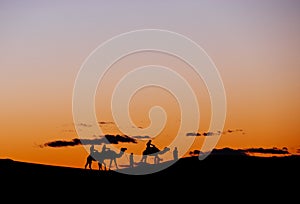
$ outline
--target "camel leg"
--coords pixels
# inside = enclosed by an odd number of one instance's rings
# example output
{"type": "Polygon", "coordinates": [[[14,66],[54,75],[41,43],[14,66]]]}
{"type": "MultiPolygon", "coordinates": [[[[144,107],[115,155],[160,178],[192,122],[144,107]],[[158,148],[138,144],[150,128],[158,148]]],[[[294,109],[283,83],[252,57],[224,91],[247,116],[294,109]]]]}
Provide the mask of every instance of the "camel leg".
{"type": "Polygon", "coordinates": [[[87,157],[86,162],[84,168],[86,169],[89,163],[89,157],[87,157]]]}
{"type": "Polygon", "coordinates": [[[146,160],[147,156],[145,155],[143,155],[141,161],[142,162],[146,163],[146,160]]]}
{"type": "Polygon", "coordinates": [[[157,164],[161,163],[160,162],[160,158],[161,157],[157,156],[156,161],[157,164]]]}
{"type": "Polygon", "coordinates": [[[118,165],[117,164],[116,159],[114,159],[114,164],[115,162],[116,169],[118,169],[118,165]]]}
{"type": "Polygon", "coordinates": [[[103,160],[104,169],[106,172],[107,169],[106,164],[103,160]]]}
{"type": "Polygon", "coordinates": [[[99,171],[102,170],[102,163],[100,162],[98,162],[99,171]]]}
{"type": "Polygon", "coordinates": [[[111,168],[112,162],[113,160],[111,158],[109,166],[109,171],[111,168]]]}
{"type": "Polygon", "coordinates": [[[92,170],[92,165],[91,167],[92,163],[92,159],[91,161],[88,156],[85,166],[85,170],[86,169],[88,165],[90,170],[91,168],[92,170]]]}

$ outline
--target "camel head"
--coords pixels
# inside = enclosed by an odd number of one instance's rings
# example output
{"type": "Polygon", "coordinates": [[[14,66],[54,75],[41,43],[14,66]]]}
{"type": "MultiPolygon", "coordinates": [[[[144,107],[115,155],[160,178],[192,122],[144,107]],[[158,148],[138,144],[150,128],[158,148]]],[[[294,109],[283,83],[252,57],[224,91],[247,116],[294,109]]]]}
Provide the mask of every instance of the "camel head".
{"type": "Polygon", "coordinates": [[[165,147],[163,148],[165,149],[161,150],[161,154],[165,153],[171,150],[170,149],[169,147],[165,147]]]}
{"type": "Polygon", "coordinates": [[[124,148],[124,147],[120,149],[121,152],[125,152],[127,149],[128,148],[124,148]]]}
{"type": "Polygon", "coordinates": [[[120,149],[120,154],[119,152],[118,157],[120,157],[124,154],[127,149],[128,148],[124,148],[124,147],[120,149]]]}

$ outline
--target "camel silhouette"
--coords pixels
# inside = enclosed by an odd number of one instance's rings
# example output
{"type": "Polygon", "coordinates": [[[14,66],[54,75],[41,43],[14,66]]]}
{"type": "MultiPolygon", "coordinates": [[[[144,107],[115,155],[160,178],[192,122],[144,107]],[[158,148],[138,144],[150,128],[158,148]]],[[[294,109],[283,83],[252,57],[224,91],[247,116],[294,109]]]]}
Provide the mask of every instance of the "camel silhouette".
{"type": "Polygon", "coordinates": [[[113,160],[114,162],[117,170],[118,168],[117,162],[116,160],[122,156],[125,152],[128,149],[126,148],[121,148],[119,153],[114,152],[116,151],[110,150],[110,149],[103,152],[101,151],[102,152],[97,151],[92,154],[94,155],[89,154],[86,160],[85,169],[86,169],[88,165],[91,170],[92,168],[92,163],[93,161],[97,161],[98,163],[99,170],[103,170],[102,164],[103,166],[104,164],[104,170],[106,170],[106,164],[104,161],[108,159],[109,161],[110,159],[109,167],[109,171],[111,168],[113,160]]]}
{"type": "Polygon", "coordinates": [[[158,155],[161,155],[169,151],[171,149],[168,147],[164,147],[164,149],[163,150],[159,150],[157,147],[153,146],[154,147],[147,148],[142,152],[142,156],[143,154],[141,161],[142,162],[146,163],[147,157],[149,156],[153,156],[154,158],[154,164],[158,164],[160,161],[161,160],[158,155]]]}

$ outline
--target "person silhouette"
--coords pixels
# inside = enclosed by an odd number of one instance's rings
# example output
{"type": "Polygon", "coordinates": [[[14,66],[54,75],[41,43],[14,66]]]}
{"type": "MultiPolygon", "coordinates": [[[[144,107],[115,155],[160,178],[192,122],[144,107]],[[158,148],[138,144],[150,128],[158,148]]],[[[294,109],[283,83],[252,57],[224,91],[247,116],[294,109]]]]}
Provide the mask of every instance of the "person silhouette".
{"type": "Polygon", "coordinates": [[[134,162],[133,153],[131,153],[129,157],[129,161],[130,163],[129,167],[132,168],[134,167],[134,162]]]}
{"type": "Polygon", "coordinates": [[[94,155],[94,154],[96,151],[94,147],[94,145],[93,143],[90,147],[90,154],[93,155],[94,155]]]}
{"type": "Polygon", "coordinates": [[[146,143],[146,151],[145,149],[146,154],[144,155],[142,157],[140,162],[145,163],[146,161],[147,156],[145,155],[148,154],[150,154],[151,148],[153,146],[154,146],[151,142],[153,141],[151,139],[147,141],[149,142],[146,143]]]}
{"type": "Polygon", "coordinates": [[[150,153],[158,152],[159,150],[153,143],[152,145],[152,140],[151,139],[147,141],[149,142],[146,143],[146,151],[150,153]]]}
{"type": "Polygon", "coordinates": [[[146,149],[148,149],[149,151],[150,148],[156,146],[152,144],[152,140],[148,140],[148,142],[146,144],[146,149]]]}
{"type": "Polygon", "coordinates": [[[102,148],[102,152],[108,151],[110,149],[106,147],[106,144],[104,144],[102,148]]]}
{"type": "Polygon", "coordinates": [[[176,162],[178,159],[178,150],[176,146],[173,151],[173,158],[176,162]]]}

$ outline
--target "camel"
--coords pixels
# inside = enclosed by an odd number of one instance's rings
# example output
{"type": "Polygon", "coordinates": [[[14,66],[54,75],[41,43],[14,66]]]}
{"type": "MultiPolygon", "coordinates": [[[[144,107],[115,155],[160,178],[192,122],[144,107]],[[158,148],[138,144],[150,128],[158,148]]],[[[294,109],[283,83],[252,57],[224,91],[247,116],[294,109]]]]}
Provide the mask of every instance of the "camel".
{"type": "Polygon", "coordinates": [[[104,170],[106,170],[106,165],[104,161],[104,160],[108,159],[110,160],[109,169],[110,171],[113,160],[114,162],[117,170],[118,168],[118,167],[116,159],[121,157],[125,152],[128,149],[126,148],[121,148],[119,153],[116,153],[115,151],[108,149],[110,150],[105,150],[104,152],[100,151],[102,152],[97,151],[92,154],[94,155],[89,154],[86,160],[85,169],[86,169],[88,165],[91,170],[92,168],[91,166],[93,161],[97,161],[98,163],[99,170],[103,170],[102,165],[104,165],[104,170]]]}
{"type": "Polygon", "coordinates": [[[153,146],[153,147],[148,148],[150,149],[145,149],[142,153],[143,155],[141,161],[142,162],[146,163],[147,157],[148,156],[154,156],[154,164],[158,164],[160,161],[161,160],[158,155],[161,155],[169,151],[171,149],[168,147],[164,147],[164,149],[160,151],[157,147],[153,146]]]}

